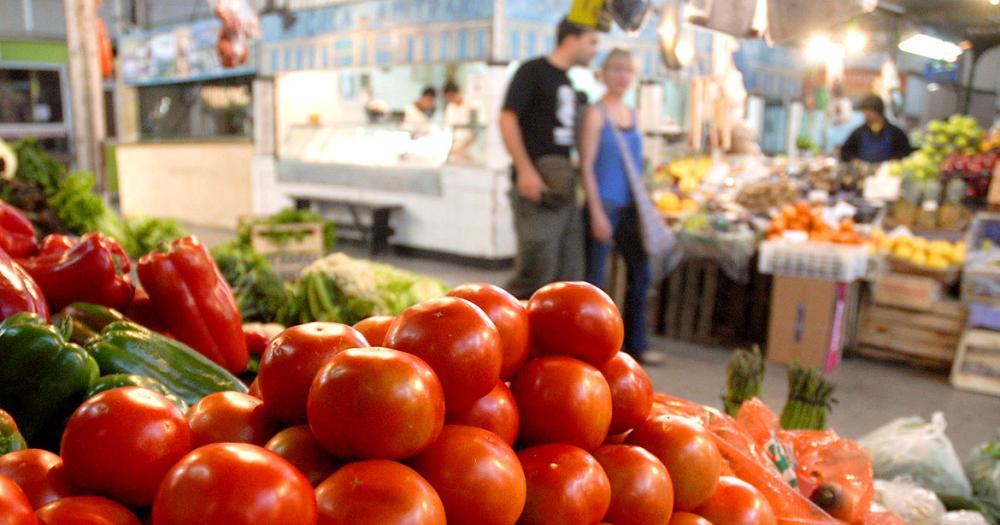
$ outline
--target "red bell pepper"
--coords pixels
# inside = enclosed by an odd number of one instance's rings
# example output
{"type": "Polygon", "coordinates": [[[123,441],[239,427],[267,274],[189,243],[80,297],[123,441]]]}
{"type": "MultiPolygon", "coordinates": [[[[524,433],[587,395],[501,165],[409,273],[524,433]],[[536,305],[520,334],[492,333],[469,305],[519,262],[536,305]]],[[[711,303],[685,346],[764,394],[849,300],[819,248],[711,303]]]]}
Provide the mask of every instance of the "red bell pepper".
{"type": "Polygon", "coordinates": [[[4,319],[20,312],[35,312],[48,322],[49,318],[49,309],[40,287],[28,273],[4,251],[0,248],[0,319],[4,319]]]}
{"type": "Polygon", "coordinates": [[[52,255],[59,255],[73,248],[79,241],[72,236],[59,234],[50,234],[43,239],[35,256],[40,257],[52,255]]]}
{"type": "Polygon", "coordinates": [[[59,310],[75,302],[87,302],[121,310],[131,302],[135,289],[130,276],[131,265],[127,254],[118,242],[100,233],[94,232],[84,236],[75,243],[63,236],[49,236],[42,243],[42,251],[39,256],[18,261],[40,286],[51,308],[59,310]]]}
{"type": "Polygon", "coordinates": [[[218,269],[207,248],[194,237],[187,237],[173,241],[168,252],[151,252],[138,260],[138,274],[141,284],[151,299],[163,324],[174,337],[187,344],[232,373],[241,373],[245,368],[249,358],[240,315],[234,295],[218,269]]]}
{"type": "Polygon", "coordinates": [[[19,258],[31,256],[37,251],[37,245],[34,228],[29,220],[16,208],[0,200],[0,247],[9,255],[14,258],[19,258]]]}

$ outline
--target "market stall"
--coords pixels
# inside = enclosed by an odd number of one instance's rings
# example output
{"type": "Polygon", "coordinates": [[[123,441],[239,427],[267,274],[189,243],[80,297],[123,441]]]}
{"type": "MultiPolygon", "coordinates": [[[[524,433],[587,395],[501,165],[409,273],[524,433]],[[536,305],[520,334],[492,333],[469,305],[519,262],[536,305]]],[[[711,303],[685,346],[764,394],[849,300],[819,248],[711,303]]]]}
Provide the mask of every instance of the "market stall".
{"type": "Polygon", "coordinates": [[[254,150],[252,109],[254,97],[252,83],[256,70],[254,53],[248,53],[248,62],[236,68],[227,68],[221,63],[216,42],[221,23],[218,19],[206,19],[170,27],[124,35],[119,42],[119,142],[116,152],[120,205],[125,216],[142,215],[179,219],[190,224],[233,229],[239,218],[253,213],[253,190],[250,175],[254,150]]]}

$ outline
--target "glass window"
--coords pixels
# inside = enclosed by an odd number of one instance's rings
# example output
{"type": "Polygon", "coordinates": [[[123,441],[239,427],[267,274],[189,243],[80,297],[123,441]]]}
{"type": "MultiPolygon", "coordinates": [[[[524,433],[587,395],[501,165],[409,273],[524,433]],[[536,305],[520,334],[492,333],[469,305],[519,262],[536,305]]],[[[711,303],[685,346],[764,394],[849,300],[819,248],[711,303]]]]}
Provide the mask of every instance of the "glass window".
{"type": "Polygon", "coordinates": [[[42,123],[61,123],[64,119],[61,92],[60,71],[53,70],[2,69],[0,73],[0,123],[11,124],[42,123]]]}
{"type": "Polygon", "coordinates": [[[200,82],[143,87],[139,92],[139,104],[142,138],[235,137],[250,137],[252,133],[252,101],[251,76],[200,82]]]}

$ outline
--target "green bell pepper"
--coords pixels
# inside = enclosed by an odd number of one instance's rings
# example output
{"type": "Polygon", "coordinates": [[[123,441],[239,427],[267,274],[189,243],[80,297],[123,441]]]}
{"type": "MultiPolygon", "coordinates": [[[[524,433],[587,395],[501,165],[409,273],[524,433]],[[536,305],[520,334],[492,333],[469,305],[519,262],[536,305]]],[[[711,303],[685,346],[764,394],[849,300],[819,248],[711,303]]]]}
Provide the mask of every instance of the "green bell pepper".
{"type": "Polygon", "coordinates": [[[82,401],[86,393],[99,375],[98,363],[80,346],[67,341],[63,333],[36,314],[23,312],[9,317],[0,324],[0,404],[17,421],[25,440],[34,447],[57,446],[65,420],[82,401]]]}
{"type": "Polygon", "coordinates": [[[145,388],[161,394],[169,400],[180,409],[182,413],[186,413],[188,408],[187,403],[172,392],[161,382],[153,378],[136,374],[119,373],[102,376],[93,384],[86,397],[89,398],[101,392],[121,387],[133,386],[145,388]]]}
{"type": "Polygon", "coordinates": [[[96,360],[103,374],[135,374],[149,377],[161,383],[171,392],[191,406],[205,396],[218,391],[236,391],[246,393],[248,388],[239,379],[185,344],[130,322],[116,322],[107,326],[99,337],[91,340],[86,348],[96,360]]]}
{"type": "Polygon", "coordinates": [[[27,448],[26,442],[20,433],[14,419],[6,412],[0,409],[0,456],[12,452],[27,448]]]}

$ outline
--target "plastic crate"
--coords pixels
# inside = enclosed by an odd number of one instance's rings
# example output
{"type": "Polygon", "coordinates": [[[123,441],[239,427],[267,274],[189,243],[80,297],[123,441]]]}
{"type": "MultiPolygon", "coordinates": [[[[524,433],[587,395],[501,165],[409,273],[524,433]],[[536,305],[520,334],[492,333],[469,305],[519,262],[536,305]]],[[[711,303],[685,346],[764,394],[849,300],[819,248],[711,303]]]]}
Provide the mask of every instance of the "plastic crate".
{"type": "Polygon", "coordinates": [[[869,252],[862,246],[833,244],[829,243],[811,242],[765,241],[760,245],[759,271],[764,274],[844,282],[852,282],[865,276],[868,268],[869,252]]]}

